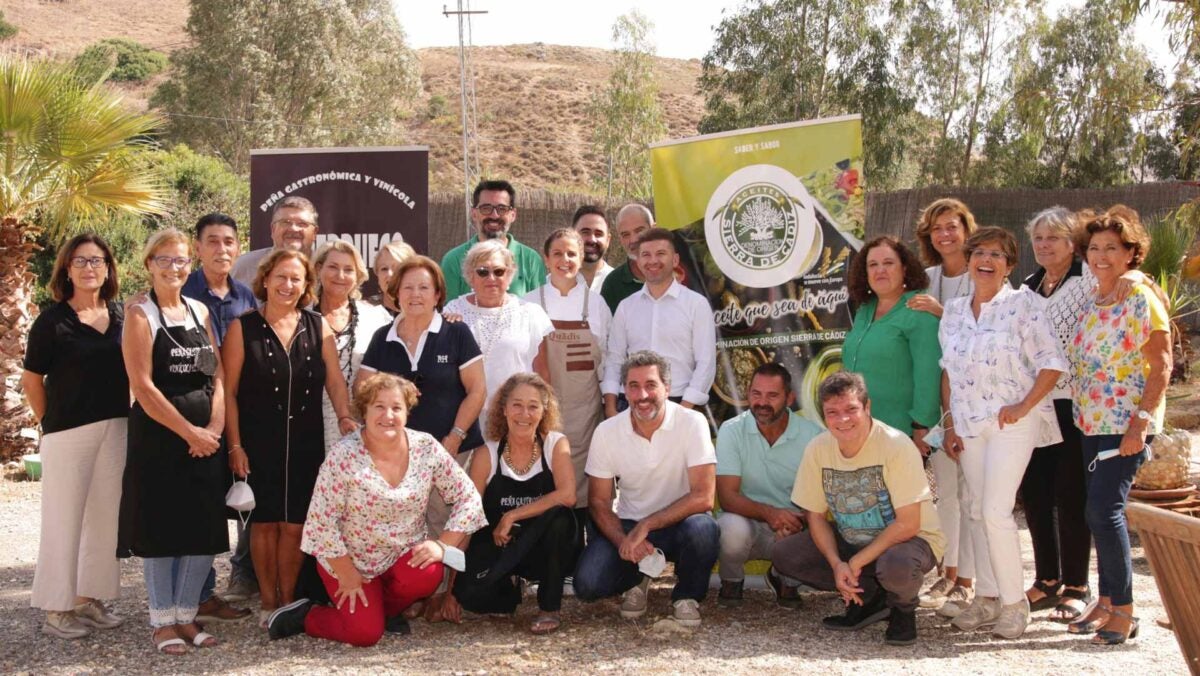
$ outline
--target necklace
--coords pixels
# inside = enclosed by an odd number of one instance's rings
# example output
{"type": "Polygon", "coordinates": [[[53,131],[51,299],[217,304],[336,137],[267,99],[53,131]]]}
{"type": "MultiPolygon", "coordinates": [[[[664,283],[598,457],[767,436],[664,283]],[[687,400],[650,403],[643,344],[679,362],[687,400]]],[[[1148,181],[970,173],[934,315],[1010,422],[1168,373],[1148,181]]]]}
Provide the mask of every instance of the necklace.
{"type": "Polygon", "coordinates": [[[1066,276],[1065,273],[1052,281],[1049,280],[1049,272],[1045,271],[1042,278],[1039,282],[1038,286],[1036,290],[1039,295],[1047,296],[1052,295],[1054,291],[1066,276]]]}
{"type": "Polygon", "coordinates": [[[945,272],[943,267],[938,276],[935,294],[939,302],[944,304],[947,300],[964,296],[964,290],[970,291],[963,288],[968,286],[969,278],[969,274],[965,271],[953,279],[955,280],[955,285],[953,289],[950,293],[943,295],[942,291],[945,278],[945,272]]]}
{"type": "MultiPolygon", "coordinates": [[[[352,382],[353,370],[352,358],[356,342],[356,330],[359,317],[356,302],[352,298],[348,303],[350,318],[341,331],[335,334],[335,342],[337,346],[339,358],[339,366],[348,384],[352,382]]],[[[320,314],[321,310],[318,303],[315,309],[320,314]]]]}
{"type": "Polygon", "coordinates": [[[535,465],[540,456],[539,445],[539,437],[535,436],[534,443],[529,461],[523,468],[519,468],[514,464],[511,454],[511,449],[506,439],[504,445],[504,450],[502,454],[505,463],[516,475],[521,476],[529,473],[535,465]]]}

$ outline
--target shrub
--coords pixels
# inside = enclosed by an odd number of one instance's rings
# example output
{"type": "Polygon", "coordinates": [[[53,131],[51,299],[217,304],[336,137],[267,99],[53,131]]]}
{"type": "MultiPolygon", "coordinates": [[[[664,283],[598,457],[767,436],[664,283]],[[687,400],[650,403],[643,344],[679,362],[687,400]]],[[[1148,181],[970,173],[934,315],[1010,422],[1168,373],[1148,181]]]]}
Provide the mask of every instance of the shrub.
{"type": "Polygon", "coordinates": [[[83,72],[99,75],[110,70],[107,79],[111,81],[132,82],[142,82],[164,70],[168,62],[167,56],[161,52],[153,51],[135,41],[122,38],[110,38],[98,42],[88,47],[75,58],[75,65],[83,72]]]}
{"type": "Polygon", "coordinates": [[[13,37],[19,31],[18,27],[10,23],[4,19],[4,14],[2,10],[0,10],[0,41],[13,37]]]}

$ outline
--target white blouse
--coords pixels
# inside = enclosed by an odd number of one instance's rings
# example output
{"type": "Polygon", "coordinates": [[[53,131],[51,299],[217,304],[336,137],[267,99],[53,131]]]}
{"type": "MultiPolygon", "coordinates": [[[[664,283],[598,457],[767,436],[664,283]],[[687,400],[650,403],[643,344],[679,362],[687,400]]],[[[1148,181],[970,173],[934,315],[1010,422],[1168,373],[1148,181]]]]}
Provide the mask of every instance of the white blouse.
{"type": "MultiPolygon", "coordinates": [[[[1047,299],[1046,314],[1052,323],[1065,356],[1068,352],[1068,347],[1074,339],[1087,306],[1091,303],[1096,283],[1095,279],[1087,265],[1076,261],[1072,266],[1072,270],[1047,299]],[[1078,271],[1074,270],[1075,266],[1081,266],[1078,271]]],[[[1072,400],[1073,393],[1072,389],[1073,381],[1072,375],[1068,370],[1059,380],[1048,398],[1072,400]]],[[[1025,283],[1030,286],[1035,273],[1028,278],[1025,283]]]]}
{"type": "MultiPolygon", "coordinates": [[[[348,388],[352,386],[355,375],[360,367],[365,352],[375,333],[380,327],[390,324],[392,320],[391,315],[383,307],[374,305],[361,300],[351,300],[358,314],[357,325],[353,334],[353,346],[349,331],[334,336],[339,358],[339,371],[343,374],[349,373],[350,379],[347,383],[348,388]]],[[[338,424],[338,418],[327,392],[322,393],[322,404],[326,453],[342,436],[338,424]]]]}
{"type": "MultiPolygon", "coordinates": [[[[970,297],[950,299],[946,306],[939,330],[939,338],[943,354],[941,364],[950,381],[950,407],[957,433],[965,438],[978,436],[996,420],[1000,409],[1004,406],[1017,403],[1026,396],[1041,370],[1065,372],[1067,367],[1062,348],[1046,311],[1046,300],[1027,288],[1015,290],[1006,283],[992,300],[983,304],[977,321],[973,315],[970,297]]],[[[1029,415],[1036,416],[1042,422],[1035,445],[1039,447],[1059,443],[1061,438],[1051,398],[1047,396],[1040,401],[1029,415]]]]}

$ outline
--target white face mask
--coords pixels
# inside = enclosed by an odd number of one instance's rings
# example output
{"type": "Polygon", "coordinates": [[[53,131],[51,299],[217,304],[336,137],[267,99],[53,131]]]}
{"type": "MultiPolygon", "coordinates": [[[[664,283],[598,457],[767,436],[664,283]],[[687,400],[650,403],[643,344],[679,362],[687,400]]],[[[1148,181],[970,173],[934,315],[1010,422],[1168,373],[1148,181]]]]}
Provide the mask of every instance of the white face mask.
{"type": "Polygon", "coordinates": [[[656,548],[653,553],[644,557],[640,560],[638,565],[640,572],[652,578],[656,578],[660,576],[666,568],[667,562],[664,552],[660,549],[656,548]]]}
{"type": "Polygon", "coordinates": [[[225,503],[228,507],[237,511],[239,518],[242,522],[244,527],[249,518],[249,513],[252,512],[256,505],[254,494],[249,484],[243,480],[238,480],[233,483],[228,490],[225,499],[225,503]],[[241,516],[243,512],[248,513],[244,520],[241,516]]]}

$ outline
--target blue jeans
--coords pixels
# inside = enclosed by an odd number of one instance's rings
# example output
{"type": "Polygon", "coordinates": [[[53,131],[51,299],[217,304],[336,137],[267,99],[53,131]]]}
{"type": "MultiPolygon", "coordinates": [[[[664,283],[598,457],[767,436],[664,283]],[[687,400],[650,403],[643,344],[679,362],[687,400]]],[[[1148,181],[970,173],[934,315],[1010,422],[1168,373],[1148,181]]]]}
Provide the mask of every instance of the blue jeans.
{"type": "MultiPolygon", "coordinates": [[[[1096,460],[1098,453],[1119,447],[1123,435],[1084,435],[1082,439],[1083,462],[1087,473],[1087,494],[1085,517],[1095,543],[1099,583],[1099,595],[1110,597],[1113,605],[1127,605],[1132,603],[1132,565],[1125,509],[1135,473],[1148,457],[1147,450],[1132,456],[1118,456],[1103,460],[1096,460]]],[[[1153,440],[1152,435],[1147,438],[1147,446],[1153,440]]]]}
{"type": "MultiPolygon", "coordinates": [[[[243,528],[240,522],[238,522],[237,531],[238,542],[230,559],[231,566],[230,583],[240,579],[256,582],[256,578],[250,558],[249,545],[249,523],[243,528]]],[[[216,579],[215,567],[211,566],[203,585],[199,602],[204,603],[211,599],[215,593],[216,579]]],[[[173,573],[177,572],[178,564],[173,569],[173,573]]]]}
{"type": "MultiPolygon", "coordinates": [[[[649,532],[648,541],[663,552],[668,560],[674,563],[678,581],[672,592],[672,601],[684,599],[703,600],[708,590],[710,576],[719,552],[719,528],[710,513],[693,514],[675,525],[649,532]]],[[[576,597],[584,601],[592,601],[621,594],[641,582],[643,576],[636,564],[621,559],[617,547],[599,532],[589,531],[588,543],[575,569],[573,584],[576,597]]],[[[637,525],[637,521],[622,519],[621,524],[626,534],[637,525]]]]}
{"type": "Polygon", "coordinates": [[[194,622],[200,600],[201,589],[212,565],[213,556],[209,555],[176,557],[156,557],[143,559],[144,577],[149,599],[150,625],[155,628],[194,622]]]}

